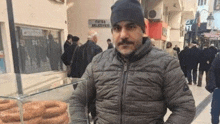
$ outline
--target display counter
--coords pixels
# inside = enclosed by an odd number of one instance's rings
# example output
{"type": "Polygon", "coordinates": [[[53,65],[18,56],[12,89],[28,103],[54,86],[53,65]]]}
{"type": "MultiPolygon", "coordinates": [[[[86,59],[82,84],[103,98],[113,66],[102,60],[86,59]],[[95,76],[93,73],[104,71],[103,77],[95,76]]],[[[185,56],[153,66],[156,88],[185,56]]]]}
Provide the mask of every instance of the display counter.
{"type": "Polygon", "coordinates": [[[87,83],[85,79],[75,78],[64,78],[62,79],[58,79],[33,91],[23,95],[4,96],[0,96],[0,124],[71,124],[71,116],[69,111],[71,111],[69,106],[69,102],[68,102],[74,90],[73,87],[74,84],[85,83],[87,83]]]}

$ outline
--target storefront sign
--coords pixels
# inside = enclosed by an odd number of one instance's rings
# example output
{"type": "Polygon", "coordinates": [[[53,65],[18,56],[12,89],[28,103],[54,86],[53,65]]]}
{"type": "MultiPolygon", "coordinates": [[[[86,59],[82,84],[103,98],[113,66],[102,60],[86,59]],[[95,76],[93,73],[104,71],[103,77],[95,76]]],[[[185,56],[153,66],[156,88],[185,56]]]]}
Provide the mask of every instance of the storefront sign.
{"type": "Polygon", "coordinates": [[[42,30],[38,29],[26,28],[21,28],[22,32],[22,36],[36,36],[34,37],[38,36],[41,37],[39,36],[43,36],[43,34],[42,30]]]}
{"type": "Polygon", "coordinates": [[[92,28],[111,28],[111,25],[110,20],[106,20],[96,19],[89,19],[88,22],[89,27],[92,28]]]}
{"type": "Polygon", "coordinates": [[[150,22],[149,25],[149,31],[150,29],[149,34],[149,36],[154,39],[157,40],[161,40],[165,41],[167,38],[167,34],[168,36],[167,32],[168,28],[167,30],[168,24],[164,22],[150,22]]]}

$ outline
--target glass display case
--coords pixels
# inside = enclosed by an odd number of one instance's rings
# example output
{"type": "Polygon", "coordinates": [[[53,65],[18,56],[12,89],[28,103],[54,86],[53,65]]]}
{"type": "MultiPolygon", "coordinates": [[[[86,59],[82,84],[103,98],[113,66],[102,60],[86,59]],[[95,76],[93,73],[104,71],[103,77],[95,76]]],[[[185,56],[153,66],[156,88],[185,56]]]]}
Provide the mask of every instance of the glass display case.
{"type": "MultiPolygon", "coordinates": [[[[16,93],[15,88],[11,88],[15,87],[16,83],[11,83],[10,87],[8,88],[11,89],[15,89],[13,90],[15,91],[11,90],[11,93],[3,94],[5,95],[0,94],[0,124],[71,124],[71,117],[70,112],[71,107],[69,107],[69,100],[74,90],[73,85],[81,83],[87,83],[85,79],[77,78],[70,78],[67,77],[63,78],[59,78],[52,81],[52,80],[48,81],[51,83],[36,84],[40,86],[35,86],[36,88],[28,91],[24,89],[24,93],[23,95],[19,95],[16,93]]],[[[5,83],[0,83],[0,87],[5,85],[3,84],[5,83]]]]}

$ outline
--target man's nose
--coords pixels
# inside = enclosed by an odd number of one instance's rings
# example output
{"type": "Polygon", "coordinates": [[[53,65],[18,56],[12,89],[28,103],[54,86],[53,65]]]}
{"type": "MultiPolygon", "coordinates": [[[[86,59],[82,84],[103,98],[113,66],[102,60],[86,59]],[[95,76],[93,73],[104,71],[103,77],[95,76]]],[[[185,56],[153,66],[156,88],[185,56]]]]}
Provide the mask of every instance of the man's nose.
{"type": "Polygon", "coordinates": [[[127,39],[129,36],[129,34],[127,30],[125,29],[127,28],[122,28],[120,35],[120,38],[123,39],[127,39]]]}

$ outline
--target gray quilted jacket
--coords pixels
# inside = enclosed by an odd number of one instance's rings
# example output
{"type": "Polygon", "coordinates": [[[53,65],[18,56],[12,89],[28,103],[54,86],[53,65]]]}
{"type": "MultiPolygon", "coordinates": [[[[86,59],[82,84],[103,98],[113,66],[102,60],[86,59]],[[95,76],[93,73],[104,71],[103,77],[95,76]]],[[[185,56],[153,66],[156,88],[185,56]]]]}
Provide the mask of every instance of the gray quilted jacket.
{"type": "Polygon", "coordinates": [[[195,112],[195,103],[191,92],[186,83],[184,75],[181,70],[177,60],[161,50],[151,46],[150,40],[147,40],[137,51],[128,58],[123,59],[115,49],[111,49],[98,54],[88,66],[83,76],[89,82],[79,84],[77,88],[73,93],[70,104],[72,122],[74,124],[86,124],[85,106],[87,102],[92,100],[95,96],[96,100],[97,124],[190,124],[194,118],[195,112]],[[173,112],[165,123],[163,118],[166,113],[168,107],[173,112]]]}

